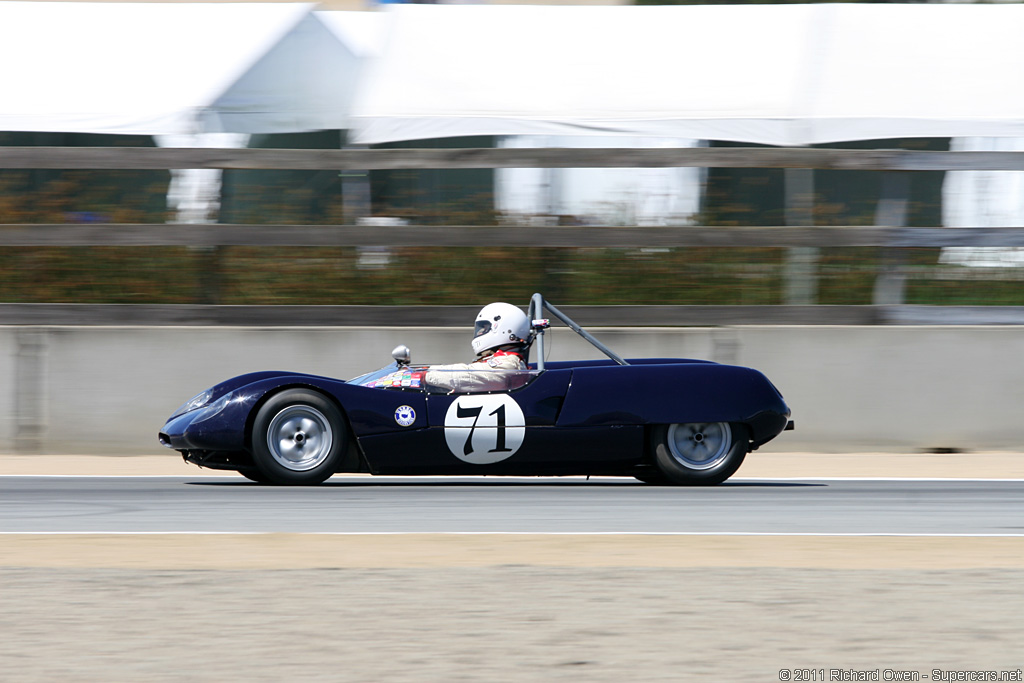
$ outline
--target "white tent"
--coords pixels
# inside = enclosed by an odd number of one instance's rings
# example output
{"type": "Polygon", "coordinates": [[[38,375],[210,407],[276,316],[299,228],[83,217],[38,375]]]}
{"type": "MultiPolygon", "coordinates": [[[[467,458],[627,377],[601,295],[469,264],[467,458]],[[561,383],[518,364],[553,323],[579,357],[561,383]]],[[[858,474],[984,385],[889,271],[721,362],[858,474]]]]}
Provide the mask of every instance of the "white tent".
{"type": "Polygon", "coordinates": [[[312,6],[299,4],[154,4],[47,2],[1,2],[0,7],[0,62],[8,66],[0,71],[0,131],[34,131],[133,134],[153,135],[196,132],[196,112],[212,103],[310,11],[312,6]]]}
{"type": "Polygon", "coordinates": [[[383,51],[387,35],[388,17],[384,13],[375,11],[353,11],[317,10],[314,15],[328,27],[343,44],[356,56],[362,58],[379,56],[383,51]]]}
{"type": "MultiPolygon", "coordinates": [[[[196,135],[164,135],[157,138],[160,146],[203,147],[245,147],[251,134],[303,132],[347,128],[349,112],[365,58],[377,53],[382,39],[383,16],[375,12],[311,11],[306,5],[306,12],[275,42],[262,48],[262,52],[214,99],[195,111],[196,135]]],[[[177,222],[205,222],[210,220],[219,200],[221,172],[212,170],[176,171],[169,201],[176,208],[177,222]]]]}
{"type": "MultiPolygon", "coordinates": [[[[333,28],[313,12],[314,5],[298,3],[140,3],[0,2],[0,62],[7,66],[0,71],[0,131],[70,132],[160,135],[191,135],[201,132],[266,133],[345,128],[359,60],[333,28]]],[[[344,18],[335,18],[330,23],[344,23],[344,18]]]]}
{"type": "MultiPolygon", "coordinates": [[[[294,132],[345,128],[363,56],[377,41],[378,14],[355,12],[315,12],[313,3],[189,3],[161,4],[49,2],[0,2],[0,60],[9,67],[0,71],[0,131],[58,132],[154,135],[161,146],[190,147],[244,147],[248,134],[294,132]]],[[[206,221],[216,205],[220,173],[216,171],[175,171],[168,199],[181,221],[206,221]]]]}
{"type": "MultiPolygon", "coordinates": [[[[976,137],[1024,139],[1024,89],[1016,87],[1024,71],[1024,5],[818,4],[812,5],[674,6],[389,6],[389,48],[371,68],[353,114],[354,140],[367,143],[467,135],[524,136],[538,146],[575,146],[567,136],[588,136],[592,143],[618,147],[615,136],[643,136],[658,146],[675,137],[683,147],[697,139],[792,145],[903,137],[957,137],[957,147],[977,146],[976,137]]],[[[569,213],[587,212],[587,197],[606,196],[607,177],[583,189],[577,177],[602,171],[568,169],[544,177],[515,169],[498,172],[498,196],[504,207],[523,212],[546,205],[569,213]]],[[[950,224],[970,223],[990,200],[993,177],[968,176],[950,172],[945,201],[950,224]]],[[[620,194],[649,192],[651,184],[637,174],[621,177],[620,194]]],[[[1019,207],[1004,207],[999,223],[1022,223],[1024,212],[1019,207]]],[[[693,190],[696,179],[673,179],[669,187],[693,190]]],[[[999,183],[1020,183],[1022,174],[1002,173],[999,183]]]]}
{"type": "Polygon", "coordinates": [[[379,52],[383,36],[383,15],[376,12],[335,11],[309,12],[214,101],[201,111],[202,130],[212,132],[270,133],[341,129],[347,128],[349,115],[364,59],[379,52]]]}
{"type": "Polygon", "coordinates": [[[470,135],[634,135],[722,140],[781,145],[796,145],[891,137],[1024,136],[1024,89],[1015,87],[1024,71],[1024,5],[818,4],[812,5],[674,6],[456,6],[400,5],[387,7],[392,21],[387,50],[372,68],[353,114],[357,141],[365,143],[470,135]]]}
{"type": "MultiPolygon", "coordinates": [[[[161,145],[242,145],[246,134],[347,128],[354,108],[357,143],[468,135],[529,136],[529,144],[572,146],[564,136],[588,136],[587,145],[690,146],[698,139],[794,144],[904,136],[1024,137],[1024,90],[1015,87],[1024,71],[1024,5],[794,5],[611,7],[398,5],[381,12],[313,12],[313,5],[288,3],[101,3],[0,1],[0,127],[0,131],[156,134],[161,145]],[[372,72],[360,77],[364,58],[374,56],[372,72]]],[[[696,177],[653,168],[649,174],[593,169],[562,169],[546,178],[525,179],[535,194],[514,193],[525,171],[502,170],[497,174],[499,202],[509,211],[532,212],[554,179],[564,193],[540,212],[591,213],[595,201],[626,208],[644,222],[680,218],[696,208],[696,177]],[[656,208],[649,199],[652,186],[668,197],[686,196],[683,202],[656,208]]],[[[972,176],[971,181],[949,183],[946,207],[958,217],[949,224],[970,223],[995,177],[972,176]]],[[[1008,206],[999,223],[1021,224],[1022,209],[1008,206]]],[[[1002,174],[1000,182],[1019,183],[1020,174],[1002,174]]]]}

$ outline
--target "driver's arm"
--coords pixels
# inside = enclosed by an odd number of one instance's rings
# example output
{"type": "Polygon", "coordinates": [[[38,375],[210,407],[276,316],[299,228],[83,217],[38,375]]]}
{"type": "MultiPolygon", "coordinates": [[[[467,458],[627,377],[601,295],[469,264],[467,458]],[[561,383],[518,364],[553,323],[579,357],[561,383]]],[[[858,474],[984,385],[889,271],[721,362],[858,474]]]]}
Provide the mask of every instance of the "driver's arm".
{"type": "Polygon", "coordinates": [[[464,364],[437,365],[429,367],[424,379],[427,385],[455,393],[466,393],[507,390],[510,372],[520,370],[519,360],[511,357],[502,357],[483,362],[464,364]]]}

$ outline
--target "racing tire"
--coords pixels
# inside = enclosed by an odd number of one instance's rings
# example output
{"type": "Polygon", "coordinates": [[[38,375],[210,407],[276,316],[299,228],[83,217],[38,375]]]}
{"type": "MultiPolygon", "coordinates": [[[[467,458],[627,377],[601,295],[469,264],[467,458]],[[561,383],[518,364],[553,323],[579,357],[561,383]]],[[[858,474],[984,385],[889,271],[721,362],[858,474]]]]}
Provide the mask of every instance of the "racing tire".
{"type": "Polygon", "coordinates": [[[634,478],[645,484],[652,485],[665,485],[671,483],[659,469],[653,467],[649,467],[643,472],[638,472],[633,474],[634,478]]]}
{"type": "Polygon", "coordinates": [[[720,484],[734,474],[741,465],[749,448],[747,428],[743,425],[724,422],[688,423],[656,426],[651,432],[651,448],[657,468],[669,482],[677,485],[708,486],[720,484]]]}
{"type": "Polygon", "coordinates": [[[261,406],[254,421],[252,433],[253,458],[256,468],[254,475],[264,477],[266,483],[281,485],[320,485],[334,473],[349,443],[349,434],[344,417],[338,407],[328,399],[315,391],[300,389],[290,389],[274,395],[261,406]]]}
{"type": "Polygon", "coordinates": [[[237,470],[239,474],[250,481],[261,484],[266,484],[270,483],[269,479],[256,469],[237,470]]]}

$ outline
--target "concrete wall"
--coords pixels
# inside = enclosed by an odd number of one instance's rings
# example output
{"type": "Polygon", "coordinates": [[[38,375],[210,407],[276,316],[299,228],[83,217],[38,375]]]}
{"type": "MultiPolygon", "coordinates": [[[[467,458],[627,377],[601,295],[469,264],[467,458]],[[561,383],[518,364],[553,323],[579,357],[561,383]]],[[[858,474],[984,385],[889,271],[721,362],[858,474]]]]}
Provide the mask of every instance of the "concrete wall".
{"type": "MultiPolygon", "coordinates": [[[[592,328],[592,333],[624,357],[693,357],[751,366],[762,370],[782,391],[793,410],[797,428],[767,446],[765,450],[864,451],[913,452],[920,449],[1016,450],[1024,446],[1024,421],[1018,417],[1024,405],[1024,327],[757,327],[717,328],[592,328]]],[[[412,347],[414,363],[462,361],[471,357],[467,328],[348,328],[108,327],[0,326],[0,453],[148,454],[168,452],[156,443],[156,433],[173,409],[201,390],[229,376],[261,369],[286,369],[348,378],[388,363],[392,347],[402,342],[412,347]]],[[[600,353],[563,327],[548,335],[549,360],[599,357],[600,353]]]]}

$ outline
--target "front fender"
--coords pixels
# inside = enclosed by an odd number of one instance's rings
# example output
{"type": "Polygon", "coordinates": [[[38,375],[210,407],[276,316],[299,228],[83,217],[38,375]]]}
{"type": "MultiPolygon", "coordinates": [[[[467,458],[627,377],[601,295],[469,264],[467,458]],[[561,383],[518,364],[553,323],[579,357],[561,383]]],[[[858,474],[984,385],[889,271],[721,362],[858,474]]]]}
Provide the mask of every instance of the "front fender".
{"type": "Polygon", "coordinates": [[[178,450],[197,450],[240,451],[245,449],[245,433],[243,428],[252,409],[255,400],[229,392],[203,408],[175,416],[168,420],[159,433],[159,441],[165,446],[178,450]]]}
{"type": "Polygon", "coordinates": [[[261,379],[235,391],[235,395],[244,395],[251,403],[252,411],[245,429],[247,434],[256,411],[268,395],[282,389],[293,388],[310,388],[324,394],[336,402],[346,416],[355,436],[359,437],[390,432],[420,429],[427,427],[427,414],[425,396],[422,392],[363,387],[340,380],[308,375],[281,375],[271,378],[261,379]],[[413,423],[398,425],[395,415],[398,409],[403,406],[412,406],[415,416],[413,423]]]}
{"type": "Polygon", "coordinates": [[[160,431],[158,438],[163,445],[178,450],[242,451],[248,448],[247,440],[252,417],[262,400],[271,392],[291,386],[315,386],[323,382],[331,383],[330,379],[316,376],[272,371],[246,374],[228,379],[211,388],[212,400],[204,407],[185,413],[172,416],[160,431]]]}

